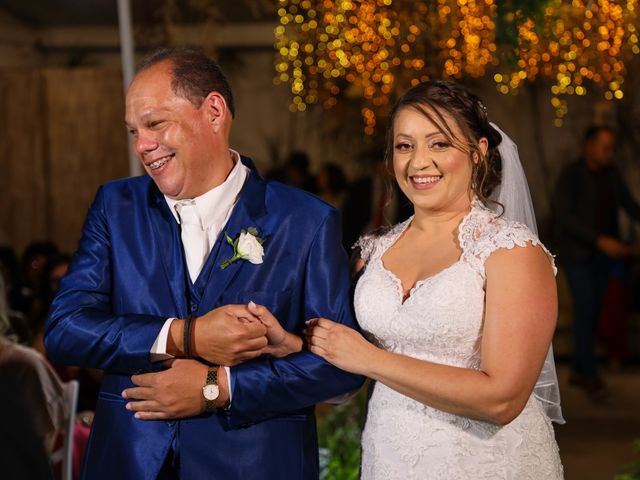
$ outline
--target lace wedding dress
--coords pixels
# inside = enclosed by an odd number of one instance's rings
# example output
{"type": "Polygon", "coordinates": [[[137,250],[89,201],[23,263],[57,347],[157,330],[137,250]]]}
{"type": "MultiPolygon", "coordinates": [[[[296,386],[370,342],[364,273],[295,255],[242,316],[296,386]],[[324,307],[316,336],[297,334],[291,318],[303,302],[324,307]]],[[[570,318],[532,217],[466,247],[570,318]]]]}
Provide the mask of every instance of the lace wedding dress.
{"type": "MultiPolygon", "coordinates": [[[[497,249],[540,243],[536,236],[524,225],[502,219],[475,200],[471,210],[459,225],[458,239],[463,253],[457,262],[433,276],[417,283],[404,303],[401,281],[384,267],[381,257],[406,229],[412,219],[397,225],[381,236],[365,236],[358,243],[367,266],[356,287],[355,305],[358,321],[369,340],[389,351],[432,362],[479,370],[485,296],[485,260],[497,249]]],[[[562,469],[552,426],[540,403],[532,394],[521,414],[505,427],[448,413],[432,408],[399,393],[380,383],[375,383],[368,408],[368,413],[362,439],[362,480],[449,480],[490,479],[545,480],[562,478],[562,469]]]]}

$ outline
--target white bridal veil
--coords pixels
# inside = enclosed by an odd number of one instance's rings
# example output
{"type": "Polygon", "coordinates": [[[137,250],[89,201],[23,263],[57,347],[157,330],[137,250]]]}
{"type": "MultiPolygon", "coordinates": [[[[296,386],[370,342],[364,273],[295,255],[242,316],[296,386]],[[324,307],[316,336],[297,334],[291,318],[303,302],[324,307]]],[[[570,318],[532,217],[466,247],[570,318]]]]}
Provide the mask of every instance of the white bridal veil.
{"type": "MultiPolygon", "coordinates": [[[[502,141],[498,147],[502,160],[502,170],[501,183],[493,192],[490,199],[498,202],[504,206],[503,218],[524,224],[538,236],[535,214],[526,177],[520,161],[516,144],[498,127],[492,123],[490,124],[502,135],[502,141]]],[[[546,413],[551,420],[561,424],[565,423],[561,409],[559,387],[555,367],[552,346],[550,346],[539,377],[534,388],[534,395],[542,404],[546,413]]]]}

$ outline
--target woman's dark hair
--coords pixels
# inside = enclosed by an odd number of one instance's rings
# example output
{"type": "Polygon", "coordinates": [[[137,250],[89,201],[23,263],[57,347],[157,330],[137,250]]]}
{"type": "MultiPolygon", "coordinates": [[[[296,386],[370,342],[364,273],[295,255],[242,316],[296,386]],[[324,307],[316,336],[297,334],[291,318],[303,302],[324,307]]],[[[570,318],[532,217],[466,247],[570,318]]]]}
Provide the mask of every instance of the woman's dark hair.
{"type": "Polygon", "coordinates": [[[394,141],[394,121],[399,111],[405,108],[412,108],[424,115],[430,122],[434,124],[453,146],[471,156],[475,153],[480,161],[473,167],[472,189],[481,202],[486,205],[493,189],[500,183],[502,167],[502,162],[498,148],[502,138],[499,132],[490,125],[485,108],[479,98],[464,87],[453,82],[443,81],[429,81],[417,84],[406,92],[395,104],[388,118],[388,123],[385,158],[387,162],[392,161],[394,141]],[[445,115],[451,118],[461,130],[464,138],[457,138],[445,115]],[[484,137],[488,142],[488,150],[484,156],[479,147],[479,140],[484,137]]]}

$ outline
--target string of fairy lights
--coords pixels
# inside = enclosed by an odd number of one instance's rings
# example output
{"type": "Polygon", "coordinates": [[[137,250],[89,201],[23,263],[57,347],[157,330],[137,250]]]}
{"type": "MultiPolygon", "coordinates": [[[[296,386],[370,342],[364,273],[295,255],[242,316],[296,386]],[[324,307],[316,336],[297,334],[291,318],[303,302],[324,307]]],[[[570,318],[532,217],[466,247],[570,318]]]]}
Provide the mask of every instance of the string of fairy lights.
{"type": "Polygon", "coordinates": [[[567,96],[584,95],[592,88],[602,90],[607,100],[621,99],[628,64],[640,51],[638,35],[640,0],[551,0],[536,2],[524,1],[474,0],[368,0],[279,0],[279,24],[275,30],[275,44],[277,52],[275,82],[288,84],[292,93],[291,111],[304,111],[311,105],[320,104],[325,108],[333,108],[342,98],[361,99],[365,133],[371,135],[375,131],[378,115],[394,101],[397,94],[409,85],[432,78],[482,77],[491,73],[499,91],[505,94],[514,94],[527,83],[543,78],[551,81],[551,101],[556,113],[555,124],[560,126],[567,111],[567,96]]]}

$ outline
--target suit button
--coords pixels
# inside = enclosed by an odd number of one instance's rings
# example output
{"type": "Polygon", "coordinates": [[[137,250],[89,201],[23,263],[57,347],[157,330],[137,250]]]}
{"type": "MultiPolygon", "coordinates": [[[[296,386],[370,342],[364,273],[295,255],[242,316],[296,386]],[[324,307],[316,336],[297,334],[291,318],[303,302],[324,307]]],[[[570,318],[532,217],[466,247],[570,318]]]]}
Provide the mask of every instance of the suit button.
{"type": "Polygon", "coordinates": [[[197,310],[198,306],[199,305],[193,304],[192,304],[190,308],[191,310],[191,312],[195,312],[197,310]]]}

